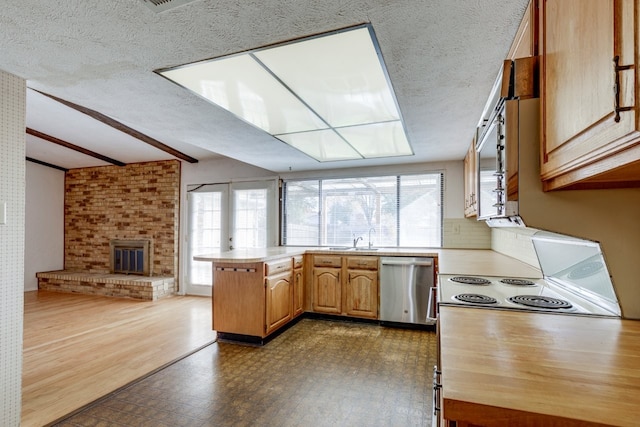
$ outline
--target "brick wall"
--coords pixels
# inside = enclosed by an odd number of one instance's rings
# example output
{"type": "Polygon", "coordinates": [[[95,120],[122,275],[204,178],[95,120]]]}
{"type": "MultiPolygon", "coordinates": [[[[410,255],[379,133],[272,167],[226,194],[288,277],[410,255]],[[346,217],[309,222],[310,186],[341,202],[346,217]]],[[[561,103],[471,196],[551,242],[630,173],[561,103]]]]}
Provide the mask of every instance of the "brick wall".
{"type": "Polygon", "coordinates": [[[114,239],[150,239],[152,243],[153,261],[152,272],[153,276],[171,276],[177,279],[178,266],[180,162],[176,160],[134,164],[123,167],[114,166],[74,169],[67,171],[65,181],[65,269],[93,273],[109,273],[109,240],[114,239]]]}

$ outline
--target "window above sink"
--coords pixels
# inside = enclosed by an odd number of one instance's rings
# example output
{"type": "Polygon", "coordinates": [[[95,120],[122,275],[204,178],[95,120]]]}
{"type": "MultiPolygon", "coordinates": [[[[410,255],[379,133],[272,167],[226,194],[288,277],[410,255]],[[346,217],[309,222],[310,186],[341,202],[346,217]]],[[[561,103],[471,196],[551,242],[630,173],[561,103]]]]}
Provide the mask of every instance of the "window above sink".
{"type": "Polygon", "coordinates": [[[285,180],[283,184],[282,209],[282,244],[286,246],[322,246],[332,250],[377,251],[376,247],[396,248],[401,247],[442,247],[442,237],[443,175],[440,171],[413,175],[374,176],[327,179],[285,180]]]}

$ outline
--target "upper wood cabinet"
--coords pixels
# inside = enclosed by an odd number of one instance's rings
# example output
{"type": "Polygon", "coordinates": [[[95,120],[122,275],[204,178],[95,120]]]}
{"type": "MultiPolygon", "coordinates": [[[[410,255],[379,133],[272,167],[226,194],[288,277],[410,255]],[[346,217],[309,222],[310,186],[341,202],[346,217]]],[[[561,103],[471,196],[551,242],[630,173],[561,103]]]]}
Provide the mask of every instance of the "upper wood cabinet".
{"type": "Polygon", "coordinates": [[[636,104],[639,88],[639,76],[638,72],[640,30],[638,23],[639,0],[545,0],[540,2],[541,104],[542,135],[541,156],[541,175],[544,190],[640,186],[640,118],[636,104]]]}
{"type": "Polygon", "coordinates": [[[537,22],[538,14],[539,0],[531,0],[528,5],[513,42],[507,55],[507,59],[516,60],[514,59],[538,55],[538,39],[537,32],[538,26],[537,22]]]}

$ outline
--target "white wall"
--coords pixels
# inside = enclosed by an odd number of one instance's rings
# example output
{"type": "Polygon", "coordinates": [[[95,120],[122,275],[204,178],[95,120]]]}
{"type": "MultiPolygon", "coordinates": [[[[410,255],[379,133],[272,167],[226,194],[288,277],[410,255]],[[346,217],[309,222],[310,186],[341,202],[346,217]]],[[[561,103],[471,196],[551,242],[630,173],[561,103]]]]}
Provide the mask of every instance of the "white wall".
{"type": "Polygon", "coordinates": [[[0,225],[0,407],[0,425],[8,427],[20,425],[21,407],[22,343],[24,294],[23,290],[24,272],[25,197],[25,170],[26,84],[24,80],[0,70],[0,203],[6,204],[6,222],[0,225]]]}
{"type": "Polygon", "coordinates": [[[25,241],[25,266],[24,291],[37,290],[37,280],[35,276],[37,272],[64,269],[64,172],[55,169],[30,162],[26,162],[26,206],[25,241]]]}

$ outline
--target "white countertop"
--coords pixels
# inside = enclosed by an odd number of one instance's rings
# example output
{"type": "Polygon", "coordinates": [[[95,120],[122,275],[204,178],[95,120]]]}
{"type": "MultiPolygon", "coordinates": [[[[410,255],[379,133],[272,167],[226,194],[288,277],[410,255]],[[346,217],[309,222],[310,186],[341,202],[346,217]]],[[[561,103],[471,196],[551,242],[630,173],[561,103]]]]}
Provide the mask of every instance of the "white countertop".
{"type": "Polygon", "coordinates": [[[440,274],[475,275],[532,278],[543,278],[539,269],[516,259],[491,250],[477,249],[410,248],[378,248],[372,251],[366,250],[332,250],[320,247],[289,247],[283,246],[259,249],[236,249],[231,251],[199,255],[193,258],[198,261],[206,261],[216,263],[235,263],[262,262],[289,256],[301,255],[306,253],[312,254],[359,255],[390,256],[422,256],[438,258],[438,269],[440,274]]]}

